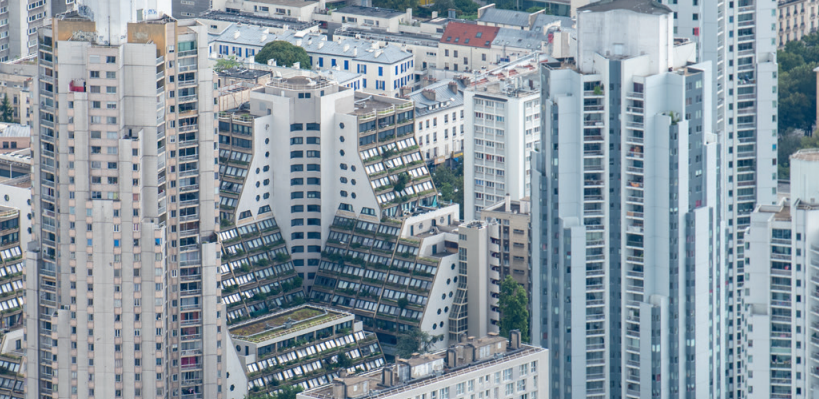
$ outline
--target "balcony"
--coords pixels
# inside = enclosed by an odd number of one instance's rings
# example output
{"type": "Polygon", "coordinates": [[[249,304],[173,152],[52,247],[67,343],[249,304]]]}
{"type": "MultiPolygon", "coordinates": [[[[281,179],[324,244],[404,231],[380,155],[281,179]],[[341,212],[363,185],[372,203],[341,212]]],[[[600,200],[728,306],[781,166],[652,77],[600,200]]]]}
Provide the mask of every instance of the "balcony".
{"type": "Polygon", "coordinates": [[[202,292],[201,289],[195,289],[191,290],[186,290],[180,291],[180,296],[196,296],[201,295],[202,292]]]}
{"type": "Polygon", "coordinates": [[[202,319],[190,319],[186,320],[182,320],[180,323],[181,326],[185,326],[200,325],[202,321],[202,319]]]}

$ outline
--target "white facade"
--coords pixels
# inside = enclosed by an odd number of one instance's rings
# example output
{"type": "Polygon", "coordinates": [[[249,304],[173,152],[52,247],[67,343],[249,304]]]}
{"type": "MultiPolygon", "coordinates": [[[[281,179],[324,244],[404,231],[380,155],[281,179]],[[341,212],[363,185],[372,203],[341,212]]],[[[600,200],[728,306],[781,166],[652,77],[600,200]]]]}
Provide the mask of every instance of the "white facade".
{"type": "Polygon", "coordinates": [[[466,136],[464,141],[465,205],[464,214],[467,218],[478,219],[480,210],[503,199],[508,193],[514,201],[531,195],[531,153],[539,145],[541,124],[540,117],[540,80],[533,63],[519,64],[503,67],[485,76],[490,80],[485,83],[480,82],[481,77],[476,78],[479,82],[465,91],[464,106],[466,136]],[[509,75],[510,79],[503,81],[496,80],[498,75],[509,75]],[[508,72],[515,71],[515,75],[508,72]]]}
{"type": "Polygon", "coordinates": [[[748,293],[758,293],[744,297],[744,304],[749,307],[737,331],[744,337],[744,349],[739,360],[746,364],[745,374],[754,378],[743,379],[737,388],[743,390],[748,398],[810,398],[819,387],[819,209],[816,202],[818,193],[814,177],[819,170],[819,154],[814,150],[801,150],[791,157],[791,173],[792,191],[789,199],[782,199],[778,205],[760,205],[751,215],[751,223],[745,234],[746,258],[744,289],[748,293]]]}
{"type": "Polygon", "coordinates": [[[668,5],[676,14],[674,34],[698,42],[698,62],[711,62],[713,69],[715,111],[712,116],[721,145],[719,174],[720,178],[718,218],[724,222],[720,246],[725,252],[716,254],[719,263],[723,265],[716,276],[717,280],[727,280],[728,284],[718,290],[718,296],[723,303],[734,301],[735,305],[715,315],[715,324],[720,326],[719,336],[724,337],[715,369],[728,370],[728,374],[715,376],[714,384],[721,386],[720,396],[731,399],[740,399],[746,394],[736,382],[741,378],[746,378],[733,355],[743,350],[737,338],[735,327],[741,323],[745,282],[738,277],[744,275],[744,230],[750,222],[750,214],[757,205],[776,204],[777,175],[776,159],[777,121],[777,63],[776,56],[778,36],[777,1],[718,1],[680,2],[668,5]]]}
{"type": "Polygon", "coordinates": [[[407,96],[414,101],[416,108],[416,138],[423,156],[427,163],[433,165],[438,165],[453,157],[462,156],[465,137],[464,95],[460,85],[453,80],[443,80],[425,87],[418,91],[411,93],[407,96]]]}
{"type": "Polygon", "coordinates": [[[262,16],[268,16],[278,18],[291,18],[301,21],[310,21],[314,12],[323,8],[323,2],[315,1],[289,0],[277,0],[273,1],[269,0],[215,0],[212,9],[233,12],[247,12],[262,16]]]}
{"type": "Polygon", "coordinates": [[[536,159],[540,190],[533,190],[532,231],[541,232],[531,264],[540,266],[540,276],[531,280],[541,306],[533,306],[533,334],[554,353],[553,374],[552,397],[637,398],[711,397],[719,389],[709,382],[722,371],[702,366],[716,363],[717,328],[712,322],[711,309],[719,306],[713,292],[722,282],[712,277],[718,268],[712,252],[719,229],[717,219],[717,139],[712,130],[710,65],[689,63],[692,59],[675,56],[690,51],[694,43],[676,43],[666,34],[664,43],[647,41],[635,46],[625,42],[630,37],[616,27],[609,30],[594,29],[604,21],[639,21],[647,30],[642,35],[662,38],[672,22],[671,10],[654,2],[601,3],[600,8],[591,5],[578,11],[578,48],[594,48],[596,43],[623,41],[623,54],[606,53],[606,45],[595,51],[580,52],[575,64],[550,63],[542,65],[543,103],[542,156],[536,159]],[[669,47],[674,56],[663,61],[669,47]],[[673,70],[658,68],[658,64],[671,66],[673,70]]]}
{"type": "Polygon", "coordinates": [[[356,90],[393,97],[398,94],[401,87],[412,84],[415,63],[412,54],[394,46],[380,46],[372,41],[341,37],[336,41],[329,41],[325,35],[295,33],[288,31],[277,34],[271,32],[269,28],[233,25],[217,37],[212,39],[210,45],[211,58],[233,56],[253,62],[253,58],[267,43],[279,40],[283,40],[304,48],[310,57],[312,68],[316,70],[327,70],[334,69],[363,75],[362,86],[353,88],[356,90]]]}

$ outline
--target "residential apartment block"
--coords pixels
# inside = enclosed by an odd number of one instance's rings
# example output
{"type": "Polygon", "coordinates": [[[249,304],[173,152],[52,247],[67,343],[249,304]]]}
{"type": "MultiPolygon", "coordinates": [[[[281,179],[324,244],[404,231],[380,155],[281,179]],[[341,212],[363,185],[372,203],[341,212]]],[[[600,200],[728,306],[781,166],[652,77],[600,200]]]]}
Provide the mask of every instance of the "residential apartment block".
{"type": "Polygon", "coordinates": [[[750,221],[750,214],[759,204],[772,205],[777,203],[776,139],[777,135],[777,63],[776,56],[778,37],[777,2],[745,0],[735,1],[718,0],[693,2],[663,2],[676,13],[674,34],[698,43],[697,54],[699,62],[710,62],[713,66],[714,130],[720,139],[718,196],[721,202],[717,210],[717,220],[726,220],[727,226],[717,237],[721,251],[715,254],[717,262],[721,266],[716,275],[717,279],[727,283],[717,290],[723,309],[715,315],[715,324],[722,325],[718,336],[725,337],[719,348],[722,352],[714,369],[727,370],[727,374],[715,376],[714,384],[719,386],[719,396],[731,399],[741,399],[746,393],[740,388],[743,366],[737,358],[744,349],[740,343],[737,328],[742,322],[744,291],[744,232],[750,221]]]}
{"type": "Polygon", "coordinates": [[[449,399],[478,397],[531,399],[545,396],[549,379],[549,351],[542,348],[520,344],[520,332],[514,330],[509,340],[494,334],[481,338],[465,337],[445,350],[431,354],[415,355],[408,359],[398,359],[395,365],[386,366],[380,370],[352,375],[342,373],[329,385],[299,393],[297,399],[351,399],[368,397],[376,399],[409,398],[449,399]]]}
{"type": "Polygon", "coordinates": [[[35,93],[34,86],[35,80],[37,76],[37,54],[9,62],[4,63],[0,63],[0,80],[6,83],[0,87],[0,101],[7,97],[13,109],[13,120],[22,125],[31,126],[32,124],[34,101],[33,97],[35,93]]]}
{"type": "Polygon", "coordinates": [[[536,158],[539,190],[532,191],[532,231],[538,233],[531,263],[538,268],[540,276],[533,279],[533,334],[553,354],[551,396],[570,398],[716,397],[720,388],[711,383],[725,372],[716,366],[721,355],[719,343],[723,335],[714,319],[713,309],[719,308],[719,289],[724,283],[716,277],[719,267],[714,255],[720,224],[717,216],[717,138],[712,132],[712,80],[709,64],[694,64],[695,42],[673,39],[673,12],[667,7],[649,0],[617,0],[594,3],[578,9],[578,57],[570,62],[541,65],[543,106],[542,153],[536,158]]]}
{"type": "Polygon", "coordinates": [[[528,198],[513,202],[508,195],[503,201],[485,208],[481,212],[481,220],[462,223],[458,230],[459,238],[458,247],[459,263],[458,288],[450,315],[449,330],[451,342],[455,342],[462,333],[471,336],[480,336],[499,331],[500,312],[499,308],[500,284],[507,276],[511,276],[530,293],[531,284],[530,245],[530,205],[528,198]]]}
{"type": "Polygon", "coordinates": [[[304,48],[310,57],[312,68],[319,70],[336,70],[363,74],[362,87],[353,87],[357,90],[394,97],[399,93],[399,89],[413,82],[414,62],[412,54],[393,46],[381,46],[366,40],[341,38],[337,41],[328,40],[327,36],[315,34],[303,34],[287,31],[280,34],[273,34],[267,27],[241,26],[237,24],[230,27],[211,41],[211,57],[223,57],[233,55],[241,59],[248,59],[253,63],[253,58],[267,43],[282,40],[304,48]]]}
{"type": "Polygon", "coordinates": [[[404,97],[412,100],[415,105],[416,124],[416,139],[425,160],[429,166],[436,166],[456,158],[461,158],[463,154],[465,135],[465,127],[463,86],[455,80],[444,80],[427,85],[420,90],[404,95],[404,97]]]}
{"type": "Polygon", "coordinates": [[[818,192],[814,177],[819,170],[819,153],[815,150],[801,150],[791,156],[791,198],[784,198],[776,205],[759,205],[751,215],[751,223],[746,232],[745,298],[743,304],[749,308],[744,313],[743,322],[737,329],[744,350],[737,360],[742,362],[744,377],[739,385],[747,398],[808,398],[819,383],[819,205],[816,201],[818,192]]]}
{"type": "Polygon", "coordinates": [[[437,53],[437,68],[446,70],[461,71],[478,71],[528,55],[532,53],[545,51],[547,39],[540,31],[528,31],[451,21],[447,24],[439,42],[437,53]]]}
{"type": "Polygon", "coordinates": [[[800,40],[805,35],[815,32],[819,26],[816,21],[817,11],[819,7],[819,2],[812,0],[780,0],[778,6],[778,47],[783,48],[788,42],[800,40]]]}
{"type": "Polygon", "coordinates": [[[466,156],[464,162],[465,209],[464,214],[466,219],[479,219],[480,210],[501,200],[509,194],[512,200],[518,200],[531,194],[531,153],[540,143],[541,116],[540,107],[540,80],[537,68],[541,56],[536,54],[476,76],[465,91],[464,105],[466,137],[471,138],[464,141],[464,150],[466,156]]]}
{"type": "Polygon", "coordinates": [[[7,62],[19,58],[23,58],[37,53],[37,35],[38,29],[44,26],[46,21],[51,15],[50,4],[44,0],[5,0],[0,2],[0,62],[7,62]]]}
{"type": "Polygon", "coordinates": [[[39,31],[38,117],[33,130],[33,187],[34,241],[27,252],[26,277],[26,350],[27,396],[40,398],[61,397],[141,398],[145,397],[222,398],[224,376],[221,361],[227,338],[219,296],[217,152],[214,130],[213,74],[207,63],[207,28],[192,20],[176,21],[164,15],[138,22],[129,21],[139,10],[128,9],[128,3],[92,1],[82,13],[72,12],[54,18],[52,26],[39,31]]]}
{"type": "Polygon", "coordinates": [[[378,369],[385,365],[384,357],[375,334],[362,330],[362,323],[349,313],[329,308],[312,305],[305,305],[291,309],[282,310],[231,327],[230,332],[235,350],[228,354],[227,369],[230,375],[227,380],[228,390],[227,399],[244,399],[248,393],[275,392],[285,385],[296,386],[306,390],[329,384],[342,370],[350,374],[378,369]]]}

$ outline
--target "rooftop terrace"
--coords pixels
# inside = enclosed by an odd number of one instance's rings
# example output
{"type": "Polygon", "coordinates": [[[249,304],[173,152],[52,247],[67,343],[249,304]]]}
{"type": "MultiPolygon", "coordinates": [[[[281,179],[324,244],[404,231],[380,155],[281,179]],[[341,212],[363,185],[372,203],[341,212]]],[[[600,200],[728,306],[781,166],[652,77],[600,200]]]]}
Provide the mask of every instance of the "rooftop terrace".
{"type": "Polygon", "coordinates": [[[252,342],[260,342],[265,341],[320,325],[329,322],[341,319],[352,315],[320,307],[309,305],[305,305],[297,308],[286,310],[242,323],[230,328],[231,337],[252,342]]]}

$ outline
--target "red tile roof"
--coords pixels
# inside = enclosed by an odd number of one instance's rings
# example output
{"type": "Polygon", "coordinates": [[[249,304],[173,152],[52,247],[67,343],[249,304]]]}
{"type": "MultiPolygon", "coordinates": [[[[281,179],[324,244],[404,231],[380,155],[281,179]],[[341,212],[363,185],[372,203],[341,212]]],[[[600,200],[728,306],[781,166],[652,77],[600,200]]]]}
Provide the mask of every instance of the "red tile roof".
{"type": "Polygon", "coordinates": [[[492,43],[501,28],[488,26],[456,22],[450,22],[447,26],[439,43],[443,43],[482,48],[490,48],[492,43]]]}

